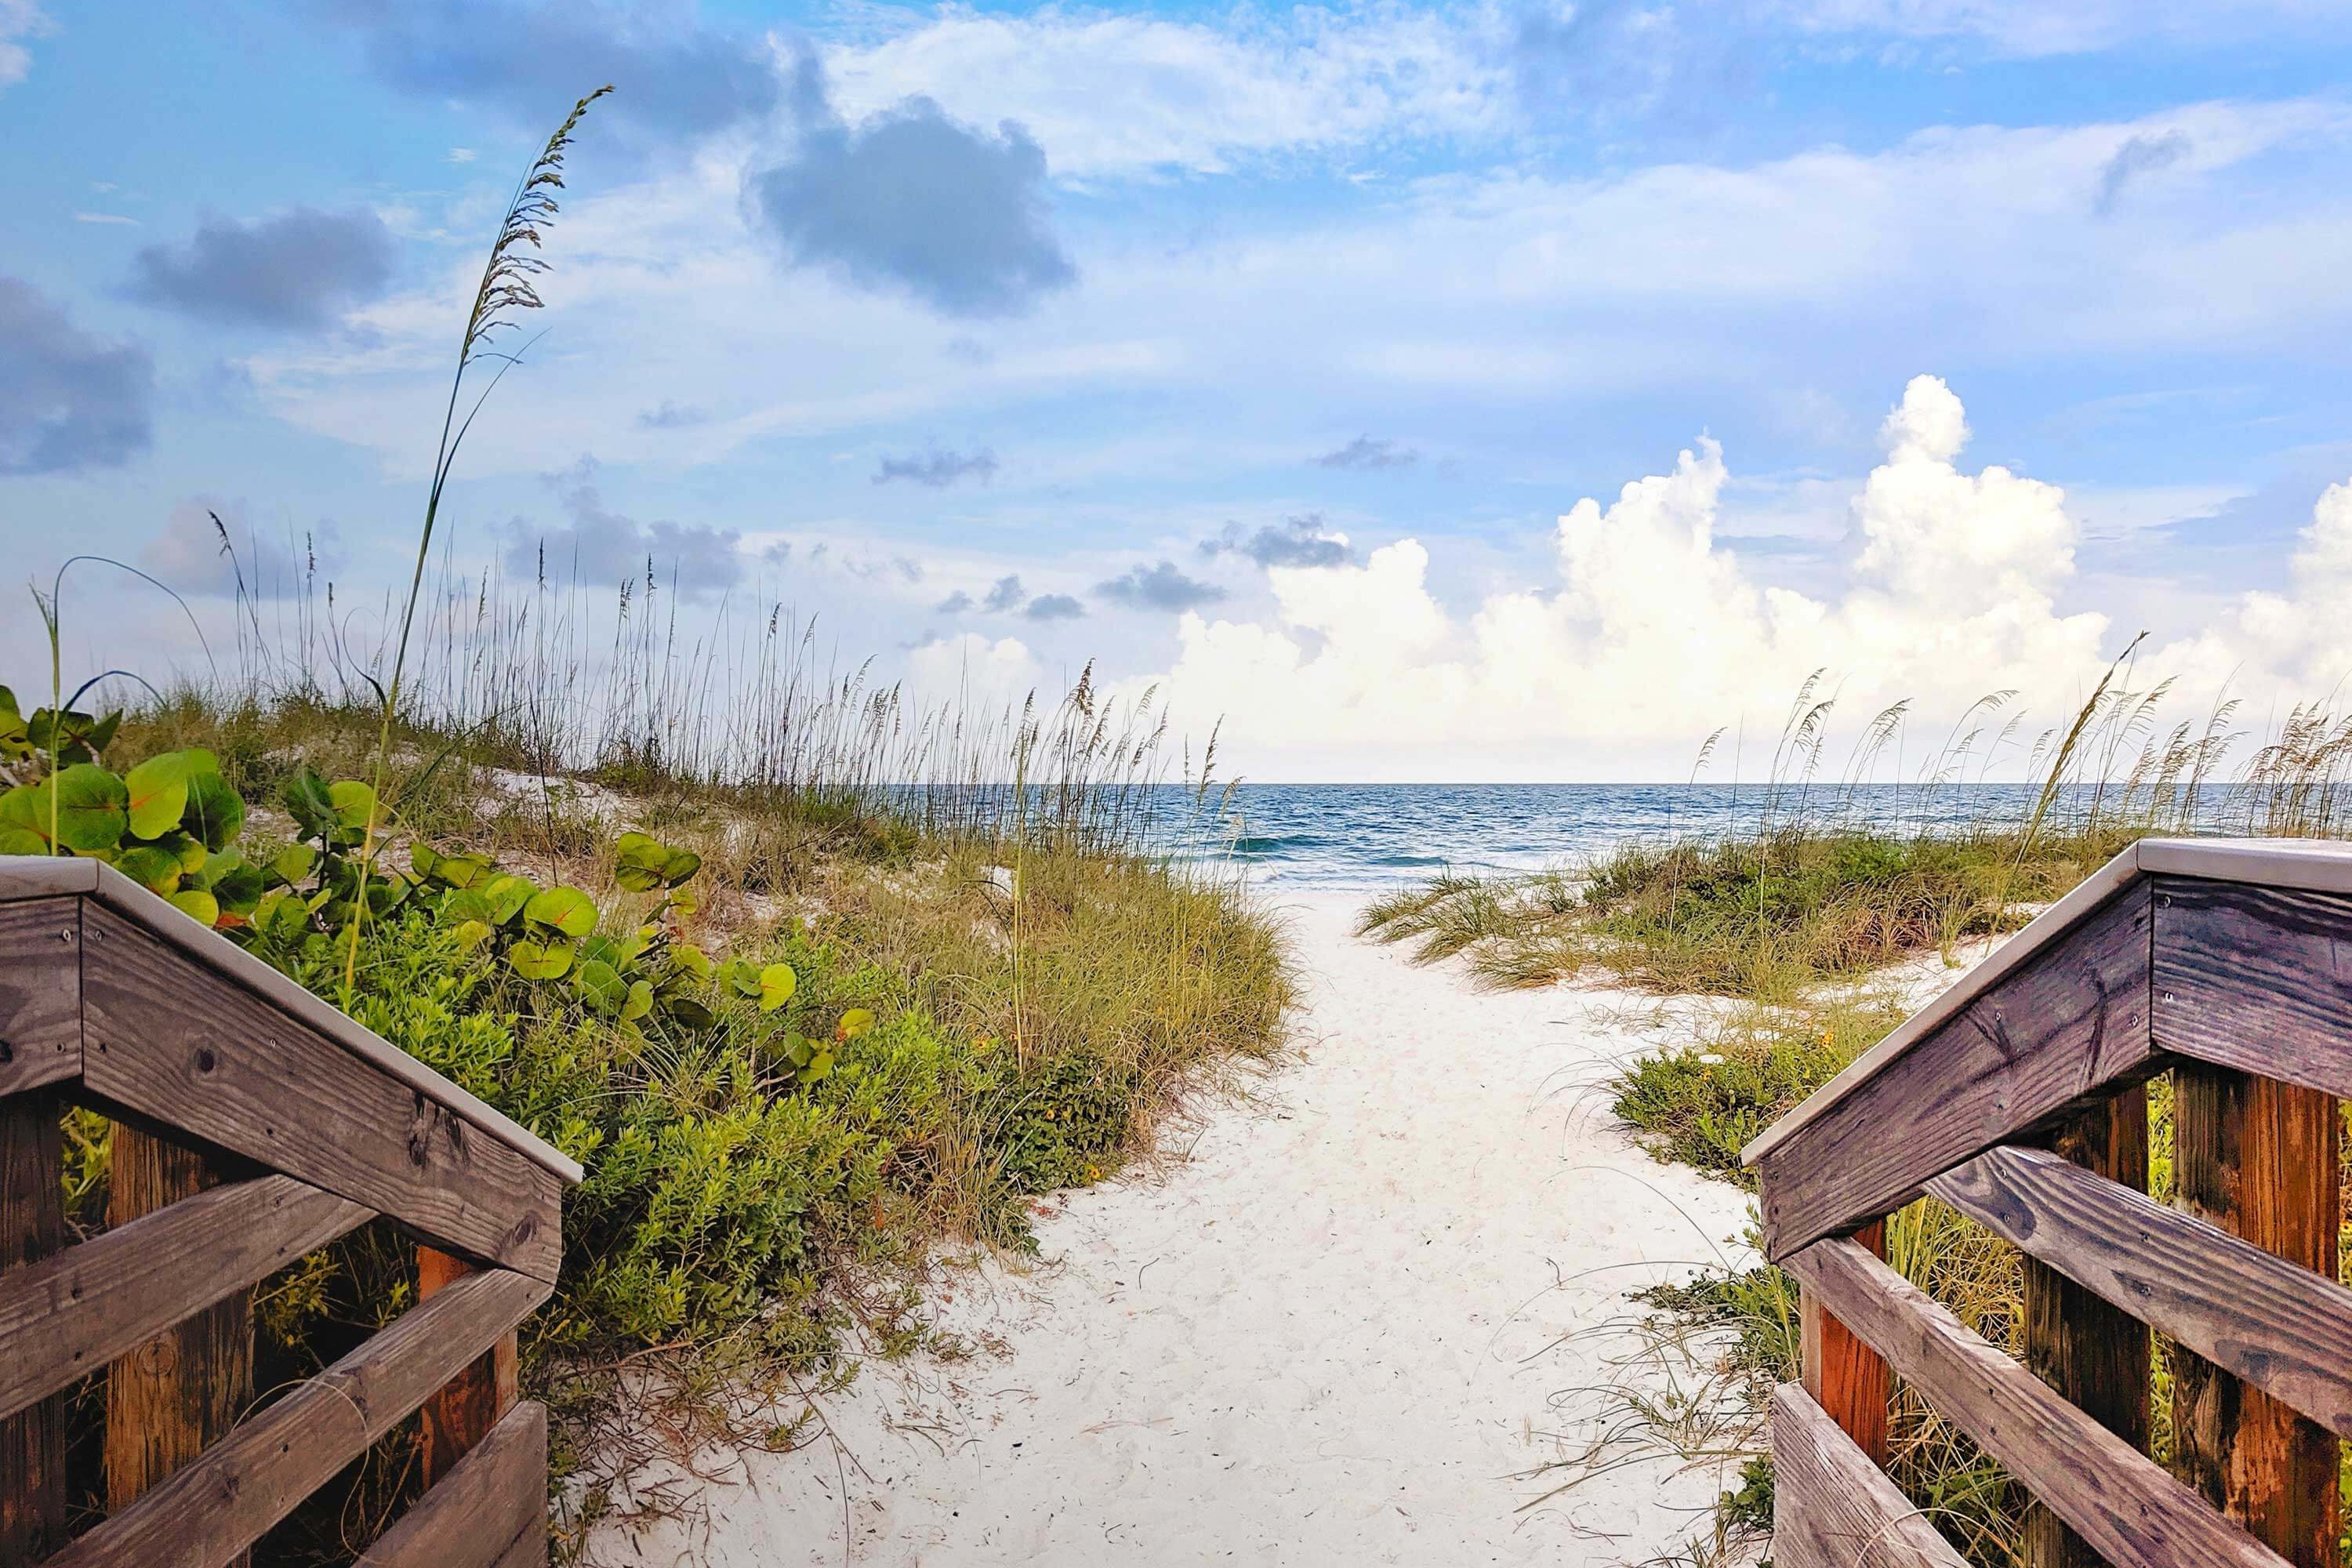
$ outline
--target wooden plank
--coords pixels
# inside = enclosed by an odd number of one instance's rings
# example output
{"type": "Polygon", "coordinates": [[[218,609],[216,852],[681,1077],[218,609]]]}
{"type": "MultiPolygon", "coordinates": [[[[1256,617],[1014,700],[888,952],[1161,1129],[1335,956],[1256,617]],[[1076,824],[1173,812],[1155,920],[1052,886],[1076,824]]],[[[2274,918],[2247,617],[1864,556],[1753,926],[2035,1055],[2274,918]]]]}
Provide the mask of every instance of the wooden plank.
{"type": "MultiPolygon", "coordinates": [[[[424,1404],[421,1410],[423,1472],[427,1487],[452,1470],[468,1451],[478,1444],[514,1404],[519,1391],[519,1345],[511,1331],[424,1404]]],[[[418,1247],[418,1298],[424,1300],[475,1269],[464,1260],[428,1246],[418,1247]]]]}
{"type": "MultiPolygon", "coordinates": [[[[42,1090],[0,1100],[0,1288],[10,1288],[25,1273],[64,1247],[66,1233],[62,1184],[61,1101],[53,1091],[42,1090]]],[[[68,1524],[64,1437],[68,1411],[64,1394],[47,1397],[0,1418],[0,1563],[21,1563],[38,1560],[64,1541],[68,1524]]]]}
{"type": "Polygon", "coordinates": [[[0,903],[60,896],[78,896],[96,891],[101,862],[82,857],[0,857],[0,903]]]}
{"type": "Polygon", "coordinates": [[[1748,1144],[1741,1152],[1742,1163],[1753,1167],[1769,1152],[1811,1124],[1972,1003],[2045,950],[2063,941],[2071,931],[2141,878],[2139,858],[2148,840],[2124,849],[1969,970],[1957,984],[1944,991],[1748,1144]]]}
{"type": "Polygon", "coordinates": [[[1849,1239],[1818,1242],[1788,1259],[1785,1267],[1895,1365],[1895,1370],[2118,1568],[2283,1568],[2284,1560],[2098,1422],[2060,1398],[2025,1368],[1960,1323],[1952,1314],[1849,1239]]]}
{"type": "Polygon", "coordinates": [[[0,1415],[9,1415],[104,1365],[190,1315],[294,1262],[373,1217],[372,1211],[285,1176],[275,1175],[214,1188],[0,1278],[0,1415]]]}
{"type": "Polygon", "coordinates": [[[1928,1192],[2035,1258],[2058,1268],[2097,1296],[2134,1313],[2181,1347],[2263,1389],[2340,1435],[2352,1436],[2352,1291],[2178,1210],[2102,1180],[2043,1152],[2004,1147],[1929,1184],[1928,1192]]]}
{"type": "Polygon", "coordinates": [[[2352,939],[2352,894],[2257,886],[2170,877],[2155,879],[2153,1034],[2158,1047],[2196,1059],[2304,1086],[2340,1097],[2352,1097],[2352,966],[2344,963],[2344,945],[2352,939]]]}
{"type": "Polygon", "coordinates": [[[1854,1229],[1908,1203],[1927,1181],[1997,1143],[2011,1142],[2098,1095],[2137,1081],[2156,1069],[2147,1025],[2148,926],[2151,899],[2139,882],[2095,911],[1816,1117],[1757,1161],[1768,1253],[1776,1261],[1825,1236],[1854,1229]]]}
{"type": "Polygon", "coordinates": [[[77,1077],[81,1067],[80,900],[65,896],[0,904],[0,1097],[77,1077]]]}
{"type": "Polygon", "coordinates": [[[1801,1386],[1784,1384],[1770,1401],[1769,1419],[1774,1485],[1773,1562],[1780,1568],[1963,1568],[1965,1562],[1868,1457],[1801,1386]]]}
{"type": "MultiPolygon", "coordinates": [[[[1857,1337],[1810,1291],[1800,1291],[1801,1365],[1803,1390],[1874,1465],[1883,1468],[1888,1461],[1892,1376],[1887,1362],[1857,1337]]],[[[1864,1227],[1853,1239],[1875,1257],[1885,1258],[1885,1227],[1883,1220],[1864,1227]]]]}
{"type": "Polygon", "coordinates": [[[94,1092],[385,1215],[438,1246],[552,1281],[560,1258],[560,1178],[404,1083],[388,1078],[310,1027],[95,903],[85,910],[86,984],[85,1085],[94,1092]]]}
{"type": "MultiPolygon", "coordinates": [[[[2176,1185],[2179,1201],[2189,1213],[2294,1266],[2315,1271],[2306,1293],[2316,1297],[2336,1273],[2339,1112],[2335,1100],[2316,1090],[2197,1064],[2175,1071],[2176,1185]]],[[[2182,1352],[2172,1363],[2176,1462],[2185,1479],[2287,1560],[2305,1568],[2337,1568],[2337,1442],[2333,1434],[2290,1405],[2194,1353],[2182,1352]]],[[[2264,1324],[2261,1342],[2289,1337],[2286,1321],[2264,1324]]]]}
{"type": "Polygon", "coordinates": [[[222,1568],[363,1449],[385,1435],[486,1347],[526,1315],[551,1292],[547,1282],[501,1268],[467,1277],[402,1316],[342,1359],[256,1415],[129,1509],[99,1523],[43,1566],[55,1568],[222,1568]]]}
{"type": "Polygon", "coordinates": [[[496,1568],[530,1560],[526,1553],[534,1544],[541,1564],[546,1557],[547,1429],[545,1406],[533,1402],[516,1405],[358,1560],[352,1568],[496,1568]]]}
{"type": "Polygon", "coordinates": [[[97,871],[95,904],[111,915],[142,929],[202,967],[314,1031],[364,1064],[425,1096],[474,1130],[517,1151],[568,1185],[582,1181],[582,1166],[536,1135],[373,1032],[261,960],[187,918],[172,906],[110,867],[93,864],[97,871]]]}
{"type": "MultiPolygon", "coordinates": [[[[2030,1253],[2023,1260],[2024,1362],[2061,1396],[2139,1451],[2147,1452],[2150,1426],[2151,1336],[2145,1322],[2030,1253]]],[[[2148,1171],[2147,1104],[2145,1086],[2136,1085],[2064,1121],[2051,1138],[2052,1155],[2126,1189],[2146,1190],[2148,1171]]],[[[2036,1500],[2028,1507],[2023,1536],[2026,1568],[2106,1568],[2103,1559],[2046,1505],[2036,1500]]]]}
{"type": "MultiPolygon", "coordinates": [[[[109,1509],[121,1511],[189,1464],[236,1423],[252,1399],[254,1341],[250,1293],[233,1291],[199,1310],[176,1315],[170,1326],[108,1364],[103,1458],[109,1509]]],[[[216,1159],[170,1138],[117,1123],[109,1146],[109,1227],[126,1227],[218,1186],[226,1174],[216,1159]]]]}

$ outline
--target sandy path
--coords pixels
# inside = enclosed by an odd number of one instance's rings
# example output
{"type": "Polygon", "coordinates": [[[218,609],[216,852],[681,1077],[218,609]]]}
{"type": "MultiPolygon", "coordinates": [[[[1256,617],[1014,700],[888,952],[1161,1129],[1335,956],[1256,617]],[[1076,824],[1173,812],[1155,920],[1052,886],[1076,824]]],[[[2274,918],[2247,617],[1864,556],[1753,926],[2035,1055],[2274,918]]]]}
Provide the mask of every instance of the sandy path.
{"type": "Polygon", "coordinates": [[[1308,975],[1307,1050],[1262,1087],[1255,1106],[1211,1109],[1187,1154],[1158,1173],[1067,1195],[1037,1221],[1045,1267],[965,1278],[940,1310],[954,1328],[1001,1338],[1003,1354],[872,1368],[825,1410],[839,1444],[750,1458],[746,1481],[707,1493],[708,1518],[598,1538],[594,1561],[666,1564],[1022,1564],[1638,1563],[1686,1535],[1716,1488],[1713,1479],[1643,1464],[1519,1512],[1561,1478],[1530,1473],[1590,1439],[1569,1412],[1623,1341],[1588,1331],[1627,1310],[1622,1292],[1662,1277],[1740,1230],[1742,1202],[1730,1191],[1634,1151],[1584,1088],[1626,1044],[1606,995],[1559,991],[1493,995],[1349,935],[1354,897],[1318,895],[1287,900],[1308,975]]]}

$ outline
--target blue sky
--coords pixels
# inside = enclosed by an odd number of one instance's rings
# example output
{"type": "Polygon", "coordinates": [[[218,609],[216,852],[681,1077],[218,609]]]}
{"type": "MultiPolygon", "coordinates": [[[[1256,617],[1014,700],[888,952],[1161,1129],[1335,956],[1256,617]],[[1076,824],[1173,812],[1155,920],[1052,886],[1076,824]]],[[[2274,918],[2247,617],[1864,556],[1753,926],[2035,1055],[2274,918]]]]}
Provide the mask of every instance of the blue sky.
{"type": "MultiPolygon", "coordinates": [[[[1193,732],[1223,717],[1232,763],[1256,777],[1622,777],[1675,773],[1711,729],[1767,725],[1809,670],[1828,668],[1849,710],[1913,696],[1925,716],[2010,686],[2054,715],[2142,628],[2146,671],[2266,703],[2332,691],[2352,665],[2333,596],[2351,577],[2352,407],[2343,372],[2352,313],[2352,36],[2344,5],[2281,0],[2150,10],[2121,0],[1726,0],[1314,10],[228,0],[203,8],[0,0],[0,198],[12,214],[0,297],[0,547],[27,578],[81,548],[144,564],[227,621],[206,510],[223,515],[268,574],[309,549],[348,605],[379,603],[414,535],[441,387],[480,252],[516,176],[579,91],[613,80],[575,145],[530,359],[498,393],[459,466],[447,513],[456,569],[529,569],[540,543],[602,591],[651,557],[688,619],[782,601],[918,688],[1056,686],[1089,658],[1130,693],[1155,685],[1193,732]]],[[[194,656],[168,617],[93,595],[75,655],[159,669],[194,656]]],[[[28,685],[39,647],[30,607],[0,615],[0,658],[28,685]]]]}

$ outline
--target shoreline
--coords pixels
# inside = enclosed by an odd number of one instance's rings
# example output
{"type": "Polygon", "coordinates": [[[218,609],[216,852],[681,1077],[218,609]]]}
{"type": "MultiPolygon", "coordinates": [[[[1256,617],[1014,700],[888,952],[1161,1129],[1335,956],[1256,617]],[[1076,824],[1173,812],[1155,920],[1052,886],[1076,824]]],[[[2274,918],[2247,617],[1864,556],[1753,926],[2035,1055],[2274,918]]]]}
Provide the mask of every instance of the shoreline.
{"type": "Polygon", "coordinates": [[[1305,979],[1297,1051],[1240,1098],[1212,1097],[1123,1178],[1036,1203],[1037,1262],[995,1259],[940,1280],[936,1320],[976,1348],[971,1357],[869,1363],[846,1391],[819,1399],[828,1432],[794,1453],[727,1456],[742,1482],[703,1485],[687,1516],[593,1532],[591,1563],[731,1565],[1263,1562],[1636,1563],[1702,1530],[1720,1480],[1669,1458],[1642,1459],[1546,1501],[1594,1436],[1582,1415],[1615,1357],[1636,1350],[1625,1293],[1739,1252],[1747,1205],[1738,1191],[1644,1154],[1582,1090],[1637,1043],[1611,1015],[1636,999],[1609,990],[1475,991],[1454,963],[1421,968],[1349,929],[1364,895],[1327,889],[1280,896],[1305,979]]]}

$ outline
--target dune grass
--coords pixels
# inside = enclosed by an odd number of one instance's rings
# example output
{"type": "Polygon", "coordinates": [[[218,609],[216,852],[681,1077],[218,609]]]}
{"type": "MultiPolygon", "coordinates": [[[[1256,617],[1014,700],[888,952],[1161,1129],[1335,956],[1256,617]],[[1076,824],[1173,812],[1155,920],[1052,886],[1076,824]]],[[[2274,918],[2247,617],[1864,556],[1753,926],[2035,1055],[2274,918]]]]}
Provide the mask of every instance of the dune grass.
{"type": "MultiPolygon", "coordinates": [[[[1448,875],[1384,896],[1365,910],[1359,930],[1380,940],[1410,943],[1418,961],[1460,958],[1486,984],[1538,986],[1581,976],[1653,994],[1720,999],[1678,1011],[1664,1045],[1631,1061],[1608,1087],[1615,1111],[1656,1154],[1748,1186],[1739,1150],[1907,1016],[1925,994],[1889,979],[1888,966],[1938,954],[1955,965],[2063,893],[2138,837],[2226,830],[2268,836],[2335,836],[2343,829],[2352,717],[2318,704],[2297,707],[2263,742],[2246,749],[2226,702],[2198,721],[2158,723],[2165,686],[2133,690],[2121,664],[2071,722],[2042,734],[2026,753],[2041,782],[2008,816],[1957,810],[1969,759],[2016,736],[2016,717],[1958,732],[1910,795],[1950,792],[1942,811],[1894,821],[1880,814],[1904,798],[1853,787],[1900,707],[1874,719],[1841,786],[1814,784],[1827,710],[1801,695],[1748,832],[1621,845],[1588,864],[1515,879],[1448,875]]],[[[1604,1423],[1687,1458],[1740,1460],[1738,1485],[1725,1490],[1715,1524],[1675,1562],[1727,1563],[1769,1533],[1771,1479],[1760,1418],[1772,1386],[1798,1373],[1796,1285],[1777,1268],[1717,1268],[1638,1298],[1656,1364],[1694,1354],[1708,1363],[1698,1382],[1720,1402],[1704,1419],[1621,1390],[1604,1423]]],[[[2021,1564],[2025,1494],[1963,1434],[1901,1387],[1893,1420],[1895,1479],[1969,1562],[1990,1568],[2021,1564]]],[[[1889,1217],[1889,1262],[1992,1342],[2015,1351],[2023,1317],[2022,1274],[2015,1250],[1943,1205],[1924,1200],[1889,1217]]],[[[2162,1078],[2151,1085],[2152,1190],[2169,1192],[2169,1096],[2162,1078]]],[[[2159,1345],[2152,1390],[2156,1456],[2170,1452],[2168,1379],[2159,1345]]],[[[1978,706],[1989,721],[2006,706],[1998,696],[1978,706]]]]}

